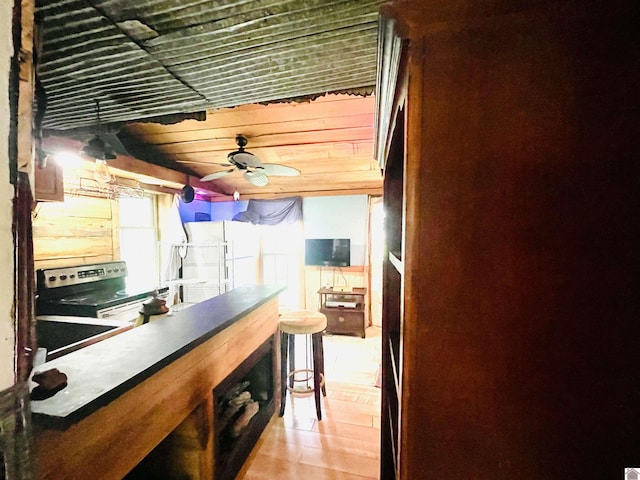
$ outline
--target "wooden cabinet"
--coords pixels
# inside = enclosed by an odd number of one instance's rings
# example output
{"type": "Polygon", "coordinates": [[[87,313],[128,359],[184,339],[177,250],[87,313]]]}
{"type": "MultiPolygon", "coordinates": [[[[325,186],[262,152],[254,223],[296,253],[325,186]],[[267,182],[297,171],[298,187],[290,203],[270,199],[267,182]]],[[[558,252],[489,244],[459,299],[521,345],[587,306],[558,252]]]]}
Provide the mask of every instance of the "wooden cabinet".
{"type": "Polygon", "coordinates": [[[382,347],[382,401],[381,424],[381,455],[380,478],[392,480],[400,478],[401,414],[401,404],[403,396],[403,378],[402,365],[404,309],[404,236],[406,228],[405,202],[405,144],[404,89],[398,76],[402,50],[402,42],[394,33],[394,22],[384,18],[381,31],[385,33],[380,39],[382,76],[377,95],[379,117],[377,141],[378,157],[384,172],[384,190],[383,201],[385,217],[384,226],[386,246],[383,258],[382,347]]]}
{"type": "Polygon", "coordinates": [[[366,288],[353,288],[348,291],[344,291],[332,288],[323,287],[318,291],[320,306],[320,312],[326,315],[327,319],[327,332],[339,334],[357,334],[365,339],[365,322],[366,288]]]}
{"type": "Polygon", "coordinates": [[[400,405],[402,398],[402,377],[401,364],[403,317],[403,290],[404,272],[402,227],[404,223],[403,193],[404,187],[403,146],[404,123],[402,113],[397,121],[386,166],[386,171],[384,183],[385,229],[387,249],[383,258],[382,353],[383,380],[382,399],[382,427],[381,478],[390,479],[399,478],[398,469],[398,458],[400,439],[400,405]]]}
{"type": "Polygon", "coordinates": [[[35,201],[64,201],[64,193],[63,170],[61,166],[56,162],[50,159],[47,162],[46,167],[42,169],[37,167],[34,169],[35,197],[35,201]]]}
{"type": "Polygon", "coordinates": [[[388,252],[384,266],[381,479],[483,478],[562,479],[587,471],[590,478],[613,478],[637,450],[639,392],[627,383],[638,375],[638,352],[631,339],[638,338],[637,271],[633,280],[630,265],[638,265],[637,226],[639,179],[636,157],[640,110],[627,108],[637,83],[630,17],[633,2],[623,2],[617,9],[593,1],[580,13],[571,11],[571,2],[496,2],[407,0],[385,4],[382,11],[399,22],[403,40],[393,35],[393,23],[386,23],[377,88],[376,156],[384,172],[384,202],[388,252]]]}

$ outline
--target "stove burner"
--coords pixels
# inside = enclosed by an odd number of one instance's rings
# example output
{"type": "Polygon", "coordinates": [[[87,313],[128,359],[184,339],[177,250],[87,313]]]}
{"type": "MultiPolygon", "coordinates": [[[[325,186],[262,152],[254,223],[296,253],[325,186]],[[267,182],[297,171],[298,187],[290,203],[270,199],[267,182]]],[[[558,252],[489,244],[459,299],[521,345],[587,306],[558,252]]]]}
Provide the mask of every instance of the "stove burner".
{"type": "Polygon", "coordinates": [[[65,298],[61,298],[57,300],[59,303],[66,304],[75,304],[96,305],[107,304],[123,298],[126,298],[139,295],[137,294],[133,295],[125,290],[121,290],[114,292],[88,292],[82,295],[72,296],[65,298]]]}

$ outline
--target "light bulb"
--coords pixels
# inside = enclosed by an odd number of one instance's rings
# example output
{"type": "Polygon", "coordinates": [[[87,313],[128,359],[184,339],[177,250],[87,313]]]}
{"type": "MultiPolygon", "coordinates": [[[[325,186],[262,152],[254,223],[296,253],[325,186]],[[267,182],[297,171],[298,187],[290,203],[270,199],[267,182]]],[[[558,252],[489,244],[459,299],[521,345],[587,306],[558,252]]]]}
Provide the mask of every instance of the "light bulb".
{"type": "Polygon", "coordinates": [[[240,195],[240,193],[236,190],[235,192],[234,190],[233,197],[234,201],[239,201],[240,195]]]}
{"type": "Polygon", "coordinates": [[[95,162],[93,175],[94,179],[100,183],[109,183],[111,180],[111,175],[108,168],[106,160],[96,159],[95,162]]]}

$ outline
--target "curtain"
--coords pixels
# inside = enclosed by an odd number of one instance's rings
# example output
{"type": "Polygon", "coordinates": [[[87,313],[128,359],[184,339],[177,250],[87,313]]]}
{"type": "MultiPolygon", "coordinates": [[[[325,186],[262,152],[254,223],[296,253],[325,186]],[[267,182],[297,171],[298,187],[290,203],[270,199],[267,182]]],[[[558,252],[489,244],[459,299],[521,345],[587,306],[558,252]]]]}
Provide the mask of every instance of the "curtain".
{"type": "Polygon", "coordinates": [[[250,199],[246,211],[236,214],[233,218],[234,221],[248,222],[255,224],[268,225],[277,225],[283,223],[293,223],[298,221],[302,221],[302,197],[288,197],[290,198],[263,200],[250,199]]]}

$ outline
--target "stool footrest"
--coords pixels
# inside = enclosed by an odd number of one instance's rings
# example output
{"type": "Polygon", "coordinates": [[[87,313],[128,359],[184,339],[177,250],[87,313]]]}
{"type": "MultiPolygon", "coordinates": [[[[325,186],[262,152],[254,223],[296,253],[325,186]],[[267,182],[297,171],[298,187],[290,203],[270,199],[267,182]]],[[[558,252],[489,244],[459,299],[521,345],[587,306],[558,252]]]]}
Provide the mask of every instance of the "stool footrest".
{"type": "MultiPolygon", "coordinates": [[[[314,371],[310,369],[299,369],[293,371],[289,373],[288,377],[292,377],[294,383],[299,382],[297,383],[305,382],[307,385],[298,387],[295,386],[291,387],[287,384],[287,390],[292,394],[298,396],[305,396],[313,394],[315,390],[313,386],[308,385],[309,381],[313,381],[313,377],[314,371]],[[307,378],[301,379],[296,379],[295,376],[296,373],[301,373],[303,372],[308,374],[307,378]]],[[[320,372],[320,387],[324,387],[325,382],[324,379],[324,374],[320,372]]]]}

